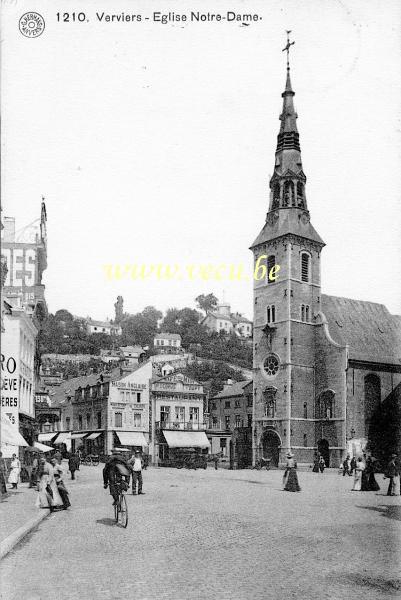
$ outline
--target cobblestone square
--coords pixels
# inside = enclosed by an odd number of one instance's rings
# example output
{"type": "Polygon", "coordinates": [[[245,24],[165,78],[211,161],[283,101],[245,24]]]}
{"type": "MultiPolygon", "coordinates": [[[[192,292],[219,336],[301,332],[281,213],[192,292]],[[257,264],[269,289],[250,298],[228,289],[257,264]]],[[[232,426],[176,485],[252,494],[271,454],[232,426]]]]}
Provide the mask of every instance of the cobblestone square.
{"type": "Polygon", "coordinates": [[[54,513],[2,561],[2,600],[44,600],[51,597],[67,600],[128,598],[179,600],[211,598],[222,599],[357,599],[374,600],[399,596],[401,588],[397,551],[399,547],[401,510],[399,498],[385,497],[386,483],[379,474],[380,492],[351,492],[352,479],[327,470],[323,475],[306,472],[299,472],[301,493],[288,493],[281,490],[282,471],[256,471],[148,469],[144,473],[144,496],[128,496],[129,522],[127,530],[114,525],[111,497],[102,485],[100,467],[82,467],[77,482],[68,482],[73,507],[67,512],[54,513]]]}

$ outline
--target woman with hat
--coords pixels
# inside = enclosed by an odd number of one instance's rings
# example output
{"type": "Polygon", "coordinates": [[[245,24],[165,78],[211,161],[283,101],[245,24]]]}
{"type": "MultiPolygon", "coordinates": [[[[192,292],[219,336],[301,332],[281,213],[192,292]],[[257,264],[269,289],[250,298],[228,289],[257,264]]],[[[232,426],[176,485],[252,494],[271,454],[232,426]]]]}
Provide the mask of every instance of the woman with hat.
{"type": "Polygon", "coordinates": [[[286,491],[297,492],[301,491],[299,484],[296,470],[297,466],[294,456],[291,452],[288,452],[286,456],[287,456],[287,461],[286,468],[283,479],[284,490],[286,491]]]}

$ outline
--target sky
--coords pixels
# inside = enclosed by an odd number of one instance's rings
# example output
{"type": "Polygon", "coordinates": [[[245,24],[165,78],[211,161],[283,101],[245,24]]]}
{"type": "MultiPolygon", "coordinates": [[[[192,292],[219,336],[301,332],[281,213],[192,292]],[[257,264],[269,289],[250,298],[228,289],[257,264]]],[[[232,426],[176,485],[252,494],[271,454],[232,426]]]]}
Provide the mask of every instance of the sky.
{"type": "Polygon", "coordinates": [[[125,311],[134,313],[151,304],[160,309],[195,305],[195,296],[211,292],[231,303],[232,309],[252,317],[252,256],[249,247],[265,223],[284,86],[286,30],[292,30],[291,70],[311,221],[326,244],[322,254],[322,289],[324,293],[384,303],[392,313],[401,313],[400,164],[401,151],[400,130],[401,78],[400,73],[401,5],[395,1],[353,0],[266,1],[154,1],[74,2],[73,10],[84,13],[84,21],[63,22],[68,3],[8,0],[2,3],[2,216],[16,216],[18,230],[39,217],[42,194],[46,201],[48,217],[48,267],[43,277],[50,312],[65,308],[74,314],[101,319],[113,316],[116,296],[123,295],[125,311]],[[45,20],[45,31],[35,39],[24,37],[17,28],[20,17],[27,11],[38,11],[45,20]],[[239,21],[190,21],[191,11],[226,15],[227,11],[256,14],[258,19],[245,26],[239,21]],[[249,280],[207,279],[201,264],[216,267],[241,268],[249,280]],[[189,21],[162,23],[153,20],[153,12],[187,14],[189,21]],[[99,21],[95,13],[141,15],[142,21],[99,21]],[[172,281],[158,279],[157,265],[171,265],[177,276],[172,281]],[[146,278],[139,277],[142,264],[146,278]]]}

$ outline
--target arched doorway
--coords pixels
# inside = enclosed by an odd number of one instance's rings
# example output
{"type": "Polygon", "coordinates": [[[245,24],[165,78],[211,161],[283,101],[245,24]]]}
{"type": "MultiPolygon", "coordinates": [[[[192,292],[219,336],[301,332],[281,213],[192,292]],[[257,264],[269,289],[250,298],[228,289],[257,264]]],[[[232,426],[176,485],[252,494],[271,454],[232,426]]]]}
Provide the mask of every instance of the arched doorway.
{"type": "Polygon", "coordinates": [[[261,439],[262,445],[262,453],[264,458],[271,461],[271,466],[278,467],[279,461],[279,449],[281,445],[281,441],[279,435],[273,430],[266,430],[263,434],[261,439]]]}
{"type": "Polygon", "coordinates": [[[318,443],[317,447],[318,451],[318,452],[323,458],[325,462],[326,467],[330,467],[330,458],[329,443],[326,439],[321,439],[318,443]]]}

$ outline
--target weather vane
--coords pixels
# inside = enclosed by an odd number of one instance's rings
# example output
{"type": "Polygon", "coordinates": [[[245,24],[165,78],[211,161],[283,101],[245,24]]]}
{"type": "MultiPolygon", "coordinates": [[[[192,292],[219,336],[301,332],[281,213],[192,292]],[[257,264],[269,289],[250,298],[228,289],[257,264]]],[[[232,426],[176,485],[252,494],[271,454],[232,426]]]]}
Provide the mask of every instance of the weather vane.
{"type": "Polygon", "coordinates": [[[289,63],[289,55],[290,47],[295,44],[295,41],[290,42],[290,40],[289,36],[291,32],[291,30],[286,30],[287,36],[287,43],[285,47],[282,51],[286,51],[287,53],[287,70],[291,69],[290,68],[289,63]]]}

